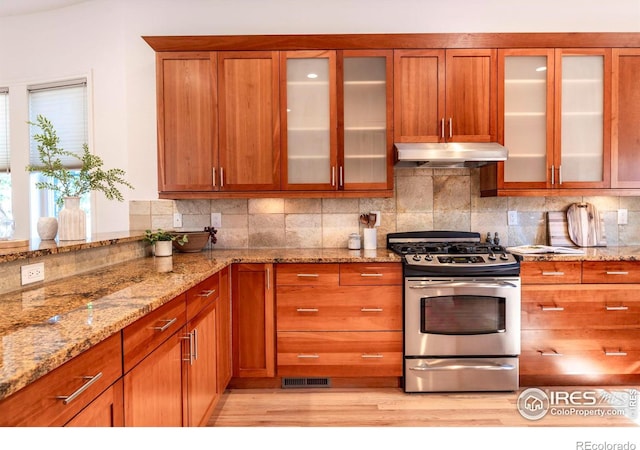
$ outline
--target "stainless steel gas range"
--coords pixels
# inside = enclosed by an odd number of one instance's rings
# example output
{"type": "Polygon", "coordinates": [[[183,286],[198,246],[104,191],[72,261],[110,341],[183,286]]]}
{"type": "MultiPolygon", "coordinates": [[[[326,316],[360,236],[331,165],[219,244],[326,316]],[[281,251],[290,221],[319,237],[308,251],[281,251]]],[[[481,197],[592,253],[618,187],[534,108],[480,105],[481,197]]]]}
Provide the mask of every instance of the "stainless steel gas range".
{"type": "Polygon", "coordinates": [[[479,233],[447,231],[421,231],[417,232],[391,233],[387,237],[387,248],[402,256],[404,280],[403,308],[404,312],[404,392],[514,391],[518,389],[518,359],[520,352],[520,259],[495,243],[482,241],[479,233]]]}

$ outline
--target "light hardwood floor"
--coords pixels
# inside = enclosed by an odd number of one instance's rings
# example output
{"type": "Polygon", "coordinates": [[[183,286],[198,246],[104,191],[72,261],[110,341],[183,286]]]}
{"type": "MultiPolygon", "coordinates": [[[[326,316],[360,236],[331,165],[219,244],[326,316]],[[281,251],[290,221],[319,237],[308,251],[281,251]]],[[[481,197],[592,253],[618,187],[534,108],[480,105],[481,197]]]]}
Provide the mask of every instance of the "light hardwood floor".
{"type": "MultiPolygon", "coordinates": [[[[574,414],[560,416],[549,413],[540,420],[534,421],[523,418],[517,410],[517,402],[520,391],[507,393],[430,393],[406,394],[399,388],[354,389],[342,388],[305,388],[301,389],[229,389],[223,395],[208,424],[217,427],[445,427],[631,427],[640,425],[629,417],[609,417],[585,416],[574,414]]],[[[557,390],[586,389],[622,390],[626,387],[599,388],[591,387],[572,388],[562,387],[557,390]]]]}

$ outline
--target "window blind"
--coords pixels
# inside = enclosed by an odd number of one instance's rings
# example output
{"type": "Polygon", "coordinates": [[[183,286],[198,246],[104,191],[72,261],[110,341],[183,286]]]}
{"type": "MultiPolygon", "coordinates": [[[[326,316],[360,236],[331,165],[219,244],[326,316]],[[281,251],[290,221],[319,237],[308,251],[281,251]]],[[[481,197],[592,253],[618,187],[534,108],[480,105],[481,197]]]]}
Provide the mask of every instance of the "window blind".
{"type": "Polygon", "coordinates": [[[9,141],[9,92],[8,88],[4,88],[0,87],[0,172],[9,172],[10,168],[9,141]]]}
{"type": "MultiPolygon", "coordinates": [[[[29,100],[29,121],[37,124],[37,115],[43,115],[51,122],[59,139],[58,147],[71,152],[79,156],[82,154],[82,145],[87,142],[88,133],[87,128],[87,82],[86,78],[28,86],[29,100]]],[[[33,134],[38,134],[43,131],[36,125],[30,125],[30,164],[37,166],[39,162],[37,143],[33,138],[33,134]]],[[[81,164],[79,159],[64,156],[60,158],[64,166],[70,169],[79,169],[81,164]]]]}

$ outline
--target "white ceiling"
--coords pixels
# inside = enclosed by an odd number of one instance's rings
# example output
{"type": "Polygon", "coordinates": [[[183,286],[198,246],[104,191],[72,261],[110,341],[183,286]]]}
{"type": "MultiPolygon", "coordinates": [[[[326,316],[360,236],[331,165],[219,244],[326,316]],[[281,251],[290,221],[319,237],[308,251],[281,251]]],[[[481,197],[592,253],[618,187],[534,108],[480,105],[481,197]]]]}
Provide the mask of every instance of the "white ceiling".
{"type": "Polygon", "coordinates": [[[0,17],[28,14],[51,10],[83,2],[88,0],[0,0],[0,17]]]}

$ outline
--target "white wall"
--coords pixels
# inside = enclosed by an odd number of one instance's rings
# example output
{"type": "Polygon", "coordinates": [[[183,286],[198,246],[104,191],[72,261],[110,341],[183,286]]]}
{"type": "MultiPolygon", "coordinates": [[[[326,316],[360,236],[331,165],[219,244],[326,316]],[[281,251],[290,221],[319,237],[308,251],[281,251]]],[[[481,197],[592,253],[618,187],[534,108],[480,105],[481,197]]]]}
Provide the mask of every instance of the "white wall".
{"type": "MultiPolygon", "coordinates": [[[[93,82],[93,150],[104,158],[106,166],[123,168],[136,190],[125,192],[128,200],[157,198],[154,51],[140,38],[144,35],[230,34],[376,33],[443,32],[640,32],[640,0],[476,0],[321,0],[92,0],[50,12],[0,18],[0,86],[16,86],[90,72],[93,82]]],[[[98,232],[128,229],[127,203],[110,202],[98,194],[94,203],[97,214],[95,222],[98,232]]],[[[11,144],[15,183],[20,185],[27,177],[20,169],[26,165],[21,149],[26,149],[27,129],[23,123],[13,123],[11,144]]],[[[25,205],[26,194],[20,193],[21,198],[17,205],[25,205]]],[[[23,208],[14,206],[14,212],[18,217],[23,208]]],[[[15,110],[22,114],[24,109],[18,105],[15,110]]]]}

